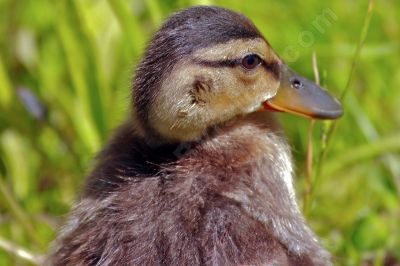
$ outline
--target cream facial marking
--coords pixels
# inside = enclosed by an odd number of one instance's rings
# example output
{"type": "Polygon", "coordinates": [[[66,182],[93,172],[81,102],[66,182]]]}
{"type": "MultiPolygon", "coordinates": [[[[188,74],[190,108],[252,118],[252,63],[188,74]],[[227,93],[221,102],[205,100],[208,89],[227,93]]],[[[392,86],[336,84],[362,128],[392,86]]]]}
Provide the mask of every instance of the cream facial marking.
{"type": "Polygon", "coordinates": [[[158,108],[151,108],[149,114],[149,120],[155,128],[157,130],[164,135],[181,140],[191,140],[198,137],[209,127],[228,120],[240,114],[253,112],[259,108],[260,103],[275,95],[278,85],[274,86],[266,81],[258,83],[253,81],[242,80],[230,69],[211,69],[202,67],[197,65],[183,64],[176,69],[169,78],[175,82],[166,79],[156,98],[154,106],[158,108]],[[204,77],[199,80],[199,76],[204,77]]]}
{"type": "Polygon", "coordinates": [[[162,136],[174,141],[188,141],[195,140],[202,136],[208,128],[227,121],[237,116],[248,114],[258,110],[261,104],[275,95],[279,86],[280,82],[276,77],[276,67],[271,67],[279,64],[280,60],[262,38],[253,39],[238,39],[206,48],[202,48],[196,51],[189,57],[178,62],[168,76],[164,79],[149,111],[149,122],[162,136]],[[251,68],[241,63],[249,55],[257,56],[256,60],[260,60],[259,64],[251,68]]]}
{"type": "Polygon", "coordinates": [[[238,56],[243,56],[250,53],[254,53],[259,55],[263,59],[273,59],[268,57],[272,50],[263,39],[259,38],[255,38],[253,39],[240,39],[232,40],[228,42],[219,44],[209,47],[203,48],[198,50],[194,53],[193,58],[200,60],[207,61],[217,61],[232,60],[238,58],[238,56]]]}

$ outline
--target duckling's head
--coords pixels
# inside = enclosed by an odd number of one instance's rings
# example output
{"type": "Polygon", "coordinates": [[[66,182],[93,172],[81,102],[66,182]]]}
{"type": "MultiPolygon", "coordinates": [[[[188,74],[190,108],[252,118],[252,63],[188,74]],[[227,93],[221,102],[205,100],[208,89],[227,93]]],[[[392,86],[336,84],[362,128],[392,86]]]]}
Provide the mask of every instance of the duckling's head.
{"type": "Polygon", "coordinates": [[[199,6],[190,8],[175,14],[169,18],[153,38],[137,70],[133,89],[134,113],[143,135],[149,138],[171,142],[194,141],[202,137],[208,129],[237,117],[252,113],[261,109],[270,109],[295,113],[305,116],[330,119],[339,117],[342,113],[342,109],[338,101],[318,86],[289,69],[275,53],[266,40],[250,20],[242,15],[220,7],[199,6]]]}

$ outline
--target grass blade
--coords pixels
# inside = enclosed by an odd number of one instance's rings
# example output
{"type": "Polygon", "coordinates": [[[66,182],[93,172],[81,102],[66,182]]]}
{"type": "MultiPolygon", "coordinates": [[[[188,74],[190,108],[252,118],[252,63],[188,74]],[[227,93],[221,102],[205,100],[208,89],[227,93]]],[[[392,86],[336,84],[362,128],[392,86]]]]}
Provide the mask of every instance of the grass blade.
{"type": "Polygon", "coordinates": [[[8,241],[4,239],[0,238],[0,248],[11,254],[15,256],[23,259],[35,265],[42,265],[42,259],[40,256],[33,254],[29,251],[23,248],[18,246],[15,244],[8,241]]]}
{"type": "Polygon", "coordinates": [[[6,185],[2,176],[0,176],[0,199],[8,209],[13,216],[18,221],[28,234],[33,242],[42,246],[42,242],[40,238],[34,229],[33,222],[31,218],[23,209],[16,200],[11,192],[6,185]]]}
{"type": "Polygon", "coordinates": [[[393,136],[380,139],[376,141],[362,145],[358,147],[355,147],[348,151],[345,156],[338,156],[333,158],[325,163],[324,170],[324,175],[328,176],[333,175],[341,170],[354,164],[362,161],[377,157],[390,152],[400,152],[400,134],[398,134],[393,136]]]}
{"type": "Polygon", "coordinates": [[[141,52],[141,43],[138,41],[143,39],[144,33],[143,33],[139,23],[135,17],[131,13],[128,5],[126,1],[118,0],[109,0],[108,2],[113,11],[116,16],[125,35],[127,36],[133,56],[137,57],[141,52]]]}
{"type": "Polygon", "coordinates": [[[1,54],[0,57],[0,105],[6,107],[8,107],[10,104],[12,97],[12,86],[10,80],[9,80],[1,58],[1,54]]]}
{"type": "MultiPolygon", "coordinates": [[[[367,13],[364,20],[359,40],[354,57],[352,61],[351,68],[347,82],[342,92],[340,99],[343,102],[350,88],[351,83],[354,75],[356,66],[360,56],[361,51],[365,43],[373,12],[374,6],[374,0],[369,0],[367,13]]],[[[321,177],[323,170],[324,161],[332,139],[337,127],[337,121],[335,121],[330,124],[326,134],[326,138],[324,142],[323,147],[318,157],[318,163],[316,169],[316,176],[315,181],[313,187],[311,187],[310,198],[308,202],[308,206],[305,207],[308,211],[312,205],[312,202],[314,198],[315,192],[321,179],[321,177]]]]}
{"type": "MultiPolygon", "coordinates": [[[[304,213],[308,213],[308,209],[309,205],[308,203],[310,199],[310,195],[312,183],[312,179],[313,159],[313,141],[312,139],[314,126],[316,121],[312,119],[309,126],[308,130],[307,143],[306,166],[305,181],[305,191],[303,205],[303,209],[304,213]]],[[[320,81],[318,68],[317,59],[315,51],[314,51],[312,55],[313,70],[314,72],[315,80],[317,85],[320,85],[320,81]]]]}
{"type": "Polygon", "coordinates": [[[157,27],[160,25],[161,25],[163,17],[162,16],[162,12],[160,7],[157,1],[155,0],[146,0],[146,3],[149,10],[150,15],[153,25],[157,27]]]}

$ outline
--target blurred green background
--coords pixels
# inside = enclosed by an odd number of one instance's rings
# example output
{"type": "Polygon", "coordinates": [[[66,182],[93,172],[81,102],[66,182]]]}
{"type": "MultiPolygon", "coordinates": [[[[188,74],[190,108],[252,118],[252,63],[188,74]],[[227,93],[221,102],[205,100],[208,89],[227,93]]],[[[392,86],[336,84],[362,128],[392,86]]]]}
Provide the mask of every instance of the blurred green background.
{"type": "MultiPolygon", "coordinates": [[[[335,126],[334,134],[329,137],[330,122],[316,122],[312,134],[314,153],[311,179],[312,189],[305,211],[307,220],[333,255],[336,265],[400,265],[400,18],[400,3],[395,0],[379,0],[373,6],[372,17],[367,17],[368,1],[326,1],[314,0],[256,1],[134,0],[130,1],[116,0],[0,0],[0,265],[31,265],[37,258],[32,256],[45,253],[77,196],[80,186],[96,152],[102,147],[116,125],[122,121],[128,110],[131,80],[136,65],[149,39],[168,15],[177,10],[191,5],[213,4],[230,8],[246,14],[262,31],[276,51],[296,70],[310,79],[314,79],[312,54],[315,50],[322,85],[339,97],[348,86],[344,102],[345,114],[335,126]],[[355,56],[362,29],[366,29],[370,18],[368,34],[357,58],[355,56]]],[[[309,141],[307,137],[310,121],[280,113],[280,118],[292,146],[296,165],[296,184],[299,203],[303,206],[303,196],[306,190],[306,157],[309,141]]]]}

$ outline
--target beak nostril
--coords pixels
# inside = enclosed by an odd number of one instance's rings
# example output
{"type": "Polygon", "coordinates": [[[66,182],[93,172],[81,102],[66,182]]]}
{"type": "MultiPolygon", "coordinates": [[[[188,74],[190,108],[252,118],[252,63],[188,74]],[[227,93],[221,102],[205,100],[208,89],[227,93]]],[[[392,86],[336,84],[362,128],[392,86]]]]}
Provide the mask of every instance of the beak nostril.
{"type": "Polygon", "coordinates": [[[297,79],[294,79],[292,82],[292,86],[297,89],[301,89],[303,86],[302,82],[297,79]]]}

